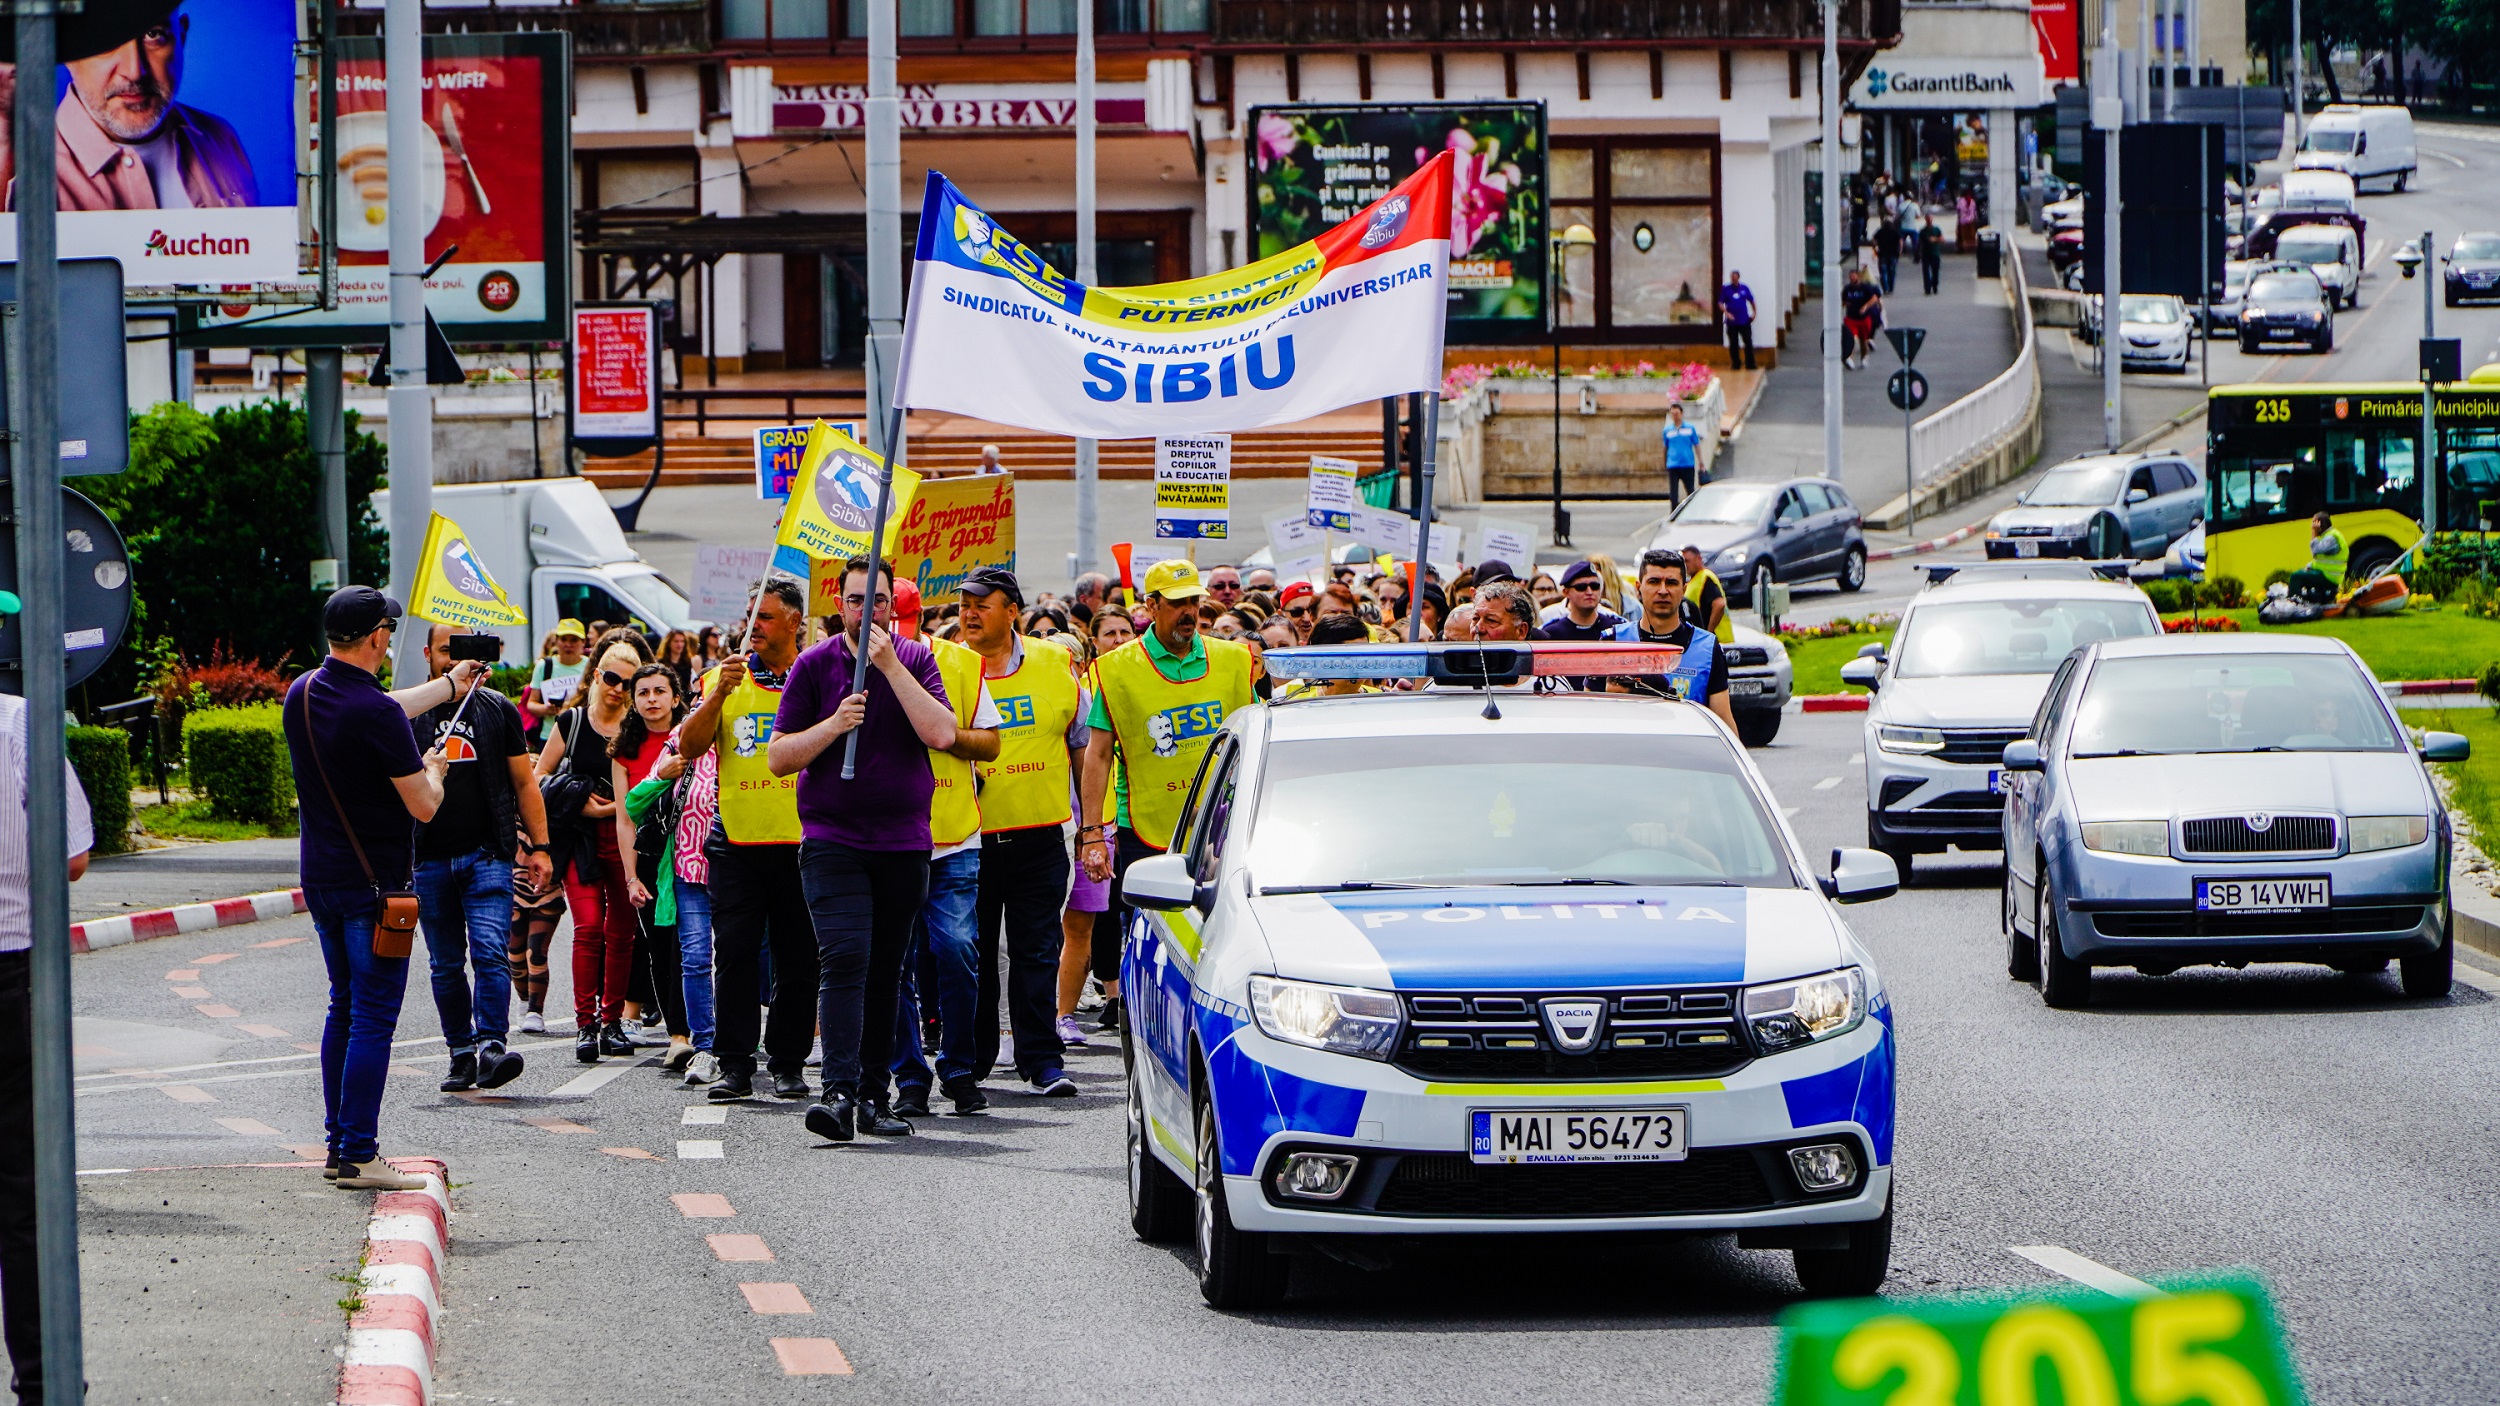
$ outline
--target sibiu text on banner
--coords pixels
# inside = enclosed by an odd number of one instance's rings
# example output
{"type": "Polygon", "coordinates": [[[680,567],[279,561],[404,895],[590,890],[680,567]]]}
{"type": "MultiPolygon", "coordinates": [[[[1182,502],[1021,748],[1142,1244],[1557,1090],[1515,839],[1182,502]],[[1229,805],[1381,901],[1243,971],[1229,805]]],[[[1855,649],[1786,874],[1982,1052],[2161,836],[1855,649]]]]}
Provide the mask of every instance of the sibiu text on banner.
{"type": "Polygon", "coordinates": [[[413,591],[412,613],[421,619],[478,632],[511,629],[526,631],[529,621],[525,612],[511,603],[503,588],[492,577],[458,525],[437,512],[431,518],[413,591]]]}
{"type": "MultiPolygon", "coordinates": [[[[812,561],[842,561],[867,554],[880,483],[886,473],[886,461],[851,436],[819,420],[811,428],[807,446],[782,511],[773,569],[805,580],[812,561]]],[[[909,517],[921,477],[906,467],[896,470],[883,541],[889,554],[901,523],[909,517]]]]}
{"type": "Polygon", "coordinates": [[[928,176],[898,383],[898,404],[960,413],[1047,433],[1094,439],[1185,436],[1259,429],[1398,394],[1438,390],[1441,382],[1451,217],[1451,158],[1446,151],[1351,220],[1301,245],[1246,267],[1191,281],[1120,289],[1089,288],[1057,273],[933,170],[928,176]]]}

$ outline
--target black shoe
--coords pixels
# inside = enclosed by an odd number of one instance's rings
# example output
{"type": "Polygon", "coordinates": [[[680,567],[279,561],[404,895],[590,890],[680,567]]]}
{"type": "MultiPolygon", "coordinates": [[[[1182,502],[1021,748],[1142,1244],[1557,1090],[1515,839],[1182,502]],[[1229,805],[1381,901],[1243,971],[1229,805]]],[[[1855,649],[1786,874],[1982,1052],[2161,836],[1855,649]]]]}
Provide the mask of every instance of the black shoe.
{"type": "Polygon", "coordinates": [[[775,1073],[770,1076],[773,1095],[777,1098],[788,1100],[803,1100],[809,1097],[810,1090],[806,1079],[803,1075],[794,1073],[775,1073]]]}
{"type": "Polygon", "coordinates": [[[638,1054],[638,1048],[619,1022],[611,1022],[600,1029],[598,1036],[599,1051],[603,1056],[629,1058],[638,1054]]]}
{"type": "Polygon", "coordinates": [[[857,1101],[849,1094],[831,1093],[825,1101],[813,1104],[805,1111],[804,1120],[807,1130],[818,1137],[832,1142],[847,1143],[854,1139],[857,1101]]]}
{"type": "Polygon", "coordinates": [[[706,1100],[716,1103],[743,1101],[753,1097],[753,1071],[724,1069],[719,1079],[706,1088],[706,1100]]]}
{"type": "Polygon", "coordinates": [[[1022,1082],[1023,1092],[1040,1097],[1067,1098],[1075,1097],[1079,1093],[1077,1086],[1062,1070],[1048,1070],[1022,1082]]]}
{"type": "Polygon", "coordinates": [[[576,1046],[576,1056],[578,1061],[587,1064],[596,1063],[600,1057],[600,1043],[597,1029],[593,1027],[583,1029],[577,1037],[576,1046]]]}
{"type": "Polygon", "coordinates": [[[472,1052],[452,1055],[449,1074],[439,1084],[440,1091],[447,1093],[465,1091],[475,1088],[478,1083],[478,1060],[472,1052]]]}
{"type": "Polygon", "coordinates": [[[985,1114],[989,1107],[989,1099],[977,1081],[968,1079],[947,1082],[943,1089],[944,1095],[953,1103],[955,1116],[972,1116],[985,1114]]]}
{"type": "Polygon", "coordinates": [[[479,1070],[477,1084],[480,1089],[495,1089],[513,1081],[524,1071],[525,1063],[523,1056],[509,1051],[499,1044],[491,1042],[481,1047],[478,1053],[479,1070]]]}
{"type": "Polygon", "coordinates": [[[905,1086],[898,1094],[893,1106],[894,1115],[903,1119],[932,1117],[928,1088],[921,1086],[905,1086]]]}
{"type": "Polygon", "coordinates": [[[1116,1032],[1121,1028],[1122,1006],[1121,998],[1115,996],[1107,999],[1100,1010],[1100,1022],[1097,1029],[1104,1032],[1116,1032]]]}
{"type": "Polygon", "coordinates": [[[862,1107],[861,1130],[873,1136],[888,1137],[907,1137],[913,1134],[912,1124],[896,1115],[885,1100],[875,1100],[862,1107]]]}

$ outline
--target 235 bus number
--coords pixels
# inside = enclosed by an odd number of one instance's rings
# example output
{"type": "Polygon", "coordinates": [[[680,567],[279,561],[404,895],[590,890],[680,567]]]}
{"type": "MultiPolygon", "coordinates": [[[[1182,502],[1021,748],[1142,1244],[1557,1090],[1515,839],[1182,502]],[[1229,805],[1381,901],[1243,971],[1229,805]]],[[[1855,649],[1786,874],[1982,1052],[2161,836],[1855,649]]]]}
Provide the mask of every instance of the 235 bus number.
{"type": "Polygon", "coordinates": [[[2291,417],[2291,402],[2287,399],[2259,399],[2253,402],[2252,422],[2260,424],[2287,424],[2291,417]]]}

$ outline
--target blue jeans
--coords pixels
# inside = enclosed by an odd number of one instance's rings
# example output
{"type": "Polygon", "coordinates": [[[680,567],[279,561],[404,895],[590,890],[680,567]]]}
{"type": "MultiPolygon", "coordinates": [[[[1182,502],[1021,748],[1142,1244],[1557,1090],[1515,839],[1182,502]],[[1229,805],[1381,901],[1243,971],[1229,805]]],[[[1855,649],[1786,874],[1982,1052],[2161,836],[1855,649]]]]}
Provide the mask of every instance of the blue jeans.
{"type": "Polygon", "coordinates": [[[976,901],[978,896],[981,852],[978,847],[931,862],[928,892],[904,967],[898,995],[893,1072],[898,1086],[927,1088],[933,1075],[923,1053],[921,995],[925,990],[938,1008],[942,1044],[934,1076],[941,1085],[977,1075],[974,1060],[979,1018],[976,901]]]}
{"type": "Polygon", "coordinates": [[[480,849],[456,858],[422,860],[414,872],[421,922],[429,955],[432,993],[450,1055],[472,1054],[483,1044],[504,1045],[508,1030],[511,985],[508,948],[512,911],[512,863],[480,849]],[[474,998],[467,970],[474,967],[474,998]]]}
{"type": "Polygon", "coordinates": [[[681,877],[674,879],[677,911],[677,934],[686,1017],[695,1049],[709,1053],[713,1048],[714,1032],[713,955],[711,901],[708,885],[690,883],[681,877]]]}
{"type": "Polygon", "coordinates": [[[372,889],[362,884],[331,886],[305,885],[306,907],[314,920],[330,982],[330,994],[321,1045],[326,1139],[330,1152],[343,1163],[367,1163],[378,1156],[378,1116],[391,1057],[391,1046],[407,981],[408,959],[376,957],[371,948],[380,903],[372,889]]]}

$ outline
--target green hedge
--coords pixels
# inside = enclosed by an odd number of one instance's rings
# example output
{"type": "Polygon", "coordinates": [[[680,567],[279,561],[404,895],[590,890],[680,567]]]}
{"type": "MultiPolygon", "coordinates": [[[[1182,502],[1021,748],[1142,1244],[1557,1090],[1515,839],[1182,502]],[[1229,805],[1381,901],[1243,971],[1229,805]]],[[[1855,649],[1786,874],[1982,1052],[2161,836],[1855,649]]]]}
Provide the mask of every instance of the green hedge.
{"type": "Polygon", "coordinates": [[[127,851],[132,817],[131,795],[132,779],[128,733],[118,728],[73,726],[67,732],[67,754],[86,794],[92,816],[94,840],[92,852],[103,856],[127,851]]]}
{"type": "Polygon", "coordinates": [[[240,707],[196,709],[187,714],[182,727],[192,789],[211,802],[212,813],[222,818],[268,823],[290,820],[296,797],[281,721],[281,703],[271,702],[240,707]]]}

